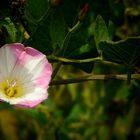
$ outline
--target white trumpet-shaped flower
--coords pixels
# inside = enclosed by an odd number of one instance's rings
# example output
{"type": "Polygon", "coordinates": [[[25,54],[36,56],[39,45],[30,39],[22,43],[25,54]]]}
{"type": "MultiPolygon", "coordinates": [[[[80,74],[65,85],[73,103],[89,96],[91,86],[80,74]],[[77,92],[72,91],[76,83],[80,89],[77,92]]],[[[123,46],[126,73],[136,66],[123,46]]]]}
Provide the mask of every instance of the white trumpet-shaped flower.
{"type": "Polygon", "coordinates": [[[15,43],[13,44],[7,44],[1,47],[0,50],[0,99],[1,101],[5,101],[11,104],[26,107],[33,107],[37,105],[43,101],[48,98],[48,91],[47,93],[49,83],[51,79],[52,70],[52,66],[51,65],[46,58],[46,56],[40,52],[30,47],[24,47],[24,45],[19,43],[15,43]]]}

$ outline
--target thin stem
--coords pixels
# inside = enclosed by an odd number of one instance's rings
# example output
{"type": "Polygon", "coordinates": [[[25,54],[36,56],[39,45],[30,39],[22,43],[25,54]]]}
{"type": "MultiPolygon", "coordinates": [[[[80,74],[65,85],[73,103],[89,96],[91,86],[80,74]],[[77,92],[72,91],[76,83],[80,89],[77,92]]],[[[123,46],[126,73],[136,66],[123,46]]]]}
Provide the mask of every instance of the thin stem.
{"type": "Polygon", "coordinates": [[[49,61],[58,61],[66,63],[86,63],[96,61],[100,60],[99,61],[102,59],[99,57],[93,58],[83,59],[79,60],[81,59],[76,60],[78,59],[69,59],[61,57],[51,56],[52,57],[48,57],[49,61]]]}
{"type": "MultiPolygon", "coordinates": [[[[63,51],[63,56],[65,53],[65,51],[67,47],[72,33],[79,28],[80,24],[80,21],[78,21],[77,24],[75,24],[71,29],[70,27],[69,31],[65,37],[64,42],[63,40],[62,48],[59,52],[63,51]]],[[[52,79],[54,79],[60,68],[62,64],[62,62],[59,62],[56,67],[52,75],[52,79]]]]}
{"type": "Polygon", "coordinates": [[[63,63],[59,62],[53,72],[52,77],[52,81],[54,79],[60,68],[62,64],[63,63]]]}
{"type": "Polygon", "coordinates": [[[64,39],[62,46],[62,48],[59,52],[63,51],[63,55],[64,55],[68,45],[70,39],[72,34],[80,27],[81,23],[79,20],[72,28],[70,28],[67,34],[64,39]]]}
{"type": "Polygon", "coordinates": [[[130,68],[128,68],[127,77],[127,84],[129,85],[131,82],[131,77],[132,69],[130,68]]]}
{"type": "Polygon", "coordinates": [[[79,20],[78,21],[73,27],[69,29],[69,32],[73,33],[75,31],[80,27],[81,23],[79,20]]]}
{"type": "MultiPolygon", "coordinates": [[[[70,84],[74,83],[78,83],[87,81],[100,80],[105,80],[114,79],[118,80],[127,81],[127,74],[117,74],[119,75],[112,74],[109,74],[105,75],[91,75],[80,77],[82,78],[69,79],[55,80],[51,81],[50,86],[57,85],[70,84]]],[[[131,77],[132,80],[140,80],[140,74],[132,74],[131,77]]]]}
{"type": "Polygon", "coordinates": [[[100,62],[113,65],[119,65],[119,64],[112,62],[104,60],[103,61],[101,57],[90,58],[86,59],[69,59],[61,57],[51,56],[47,58],[50,60],[49,61],[53,63],[53,62],[57,62],[70,63],[83,63],[96,62],[100,61],[100,62]]]}

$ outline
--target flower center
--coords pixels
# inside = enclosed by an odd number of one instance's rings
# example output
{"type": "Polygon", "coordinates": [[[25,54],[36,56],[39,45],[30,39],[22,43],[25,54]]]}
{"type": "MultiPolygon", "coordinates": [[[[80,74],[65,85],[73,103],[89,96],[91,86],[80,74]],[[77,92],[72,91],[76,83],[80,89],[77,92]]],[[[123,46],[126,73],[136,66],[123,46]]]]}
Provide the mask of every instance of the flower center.
{"type": "Polygon", "coordinates": [[[5,80],[4,80],[1,85],[1,89],[5,96],[6,95],[8,98],[19,97],[22,95],[23,91],[22,85],[16,80],[12,80],[9,79],[5,80]]]}

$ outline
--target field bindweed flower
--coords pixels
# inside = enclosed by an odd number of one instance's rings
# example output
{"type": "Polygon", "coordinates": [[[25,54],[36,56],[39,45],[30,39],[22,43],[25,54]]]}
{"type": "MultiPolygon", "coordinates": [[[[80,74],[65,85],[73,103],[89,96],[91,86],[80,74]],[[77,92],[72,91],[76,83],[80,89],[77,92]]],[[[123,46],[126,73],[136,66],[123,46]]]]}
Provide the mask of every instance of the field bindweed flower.
{"type": "Polygon", "coordinates": [[[48,93],[47,91],[49,83],[51,79],[52,70],[52,66],[51,65],[46,58],[46,56],[37,50],[33,48],[29,47],[24,47],[24,45],[19,43],[14,43],[12,44],[7,44],[1,47],[0,50],[0,100],[3,101],[7,102],[14,105],[26,107],[34,107],[43,101],[48,98],[48,93]]]}

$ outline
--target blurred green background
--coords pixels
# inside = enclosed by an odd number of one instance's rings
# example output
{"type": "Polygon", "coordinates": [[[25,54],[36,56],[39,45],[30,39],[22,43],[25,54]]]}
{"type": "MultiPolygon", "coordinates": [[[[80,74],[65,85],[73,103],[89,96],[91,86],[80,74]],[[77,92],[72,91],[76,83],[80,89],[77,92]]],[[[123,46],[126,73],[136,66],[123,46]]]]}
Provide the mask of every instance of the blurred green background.
{"type": "MultiPolygon", "coordinates": [[[[140,37],[138,37],[140,34],[140,4],[139,0],[54,0],[5,0],[0,2],[0,47],[6,43],[19,42],[35,48],[46,54],[53,66],[53,70],[57,72],[53,78],[60,81],[60,84],[64,79],[75,78],[81,78],[82,76],[102,74],[126,74],[130,68],[132,73],[139,74],[140,72],[140,37]],[[66,59],[82,60],[90,58],[103,57],[103,61],[83,63],[59,63],[58,60],[54,60],[54,56],[68,58],[66,59]],[[113,41],[123,41],[122,45],[120,42],[115,44],[108,42],[108,40],[113,41]],[[106,60],[112,63],[104,63],[104,60],[106,60]],[[111,44],[113,49],[109,49],[111,44]],[[133,55],[133,50],[136,51],[133,55]]],[[[102,80],[95,80],[69,84],[59,85],[51,84],[49,88],[49,96],[47,100],[33,109],[24,108],[20,108],[1,102],[0,107],[0,140],[140,140],[140,80],[131,80],[130,85],[125,81],[114,79],[104,79],[102,80]]]]}

